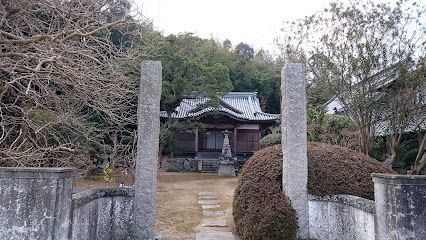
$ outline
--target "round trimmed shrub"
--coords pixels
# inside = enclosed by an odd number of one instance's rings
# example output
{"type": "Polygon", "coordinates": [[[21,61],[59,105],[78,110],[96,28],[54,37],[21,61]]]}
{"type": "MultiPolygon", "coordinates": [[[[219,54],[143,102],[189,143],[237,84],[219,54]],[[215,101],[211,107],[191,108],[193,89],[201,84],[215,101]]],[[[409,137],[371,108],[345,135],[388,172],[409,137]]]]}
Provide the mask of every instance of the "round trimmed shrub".
{"type": "Polygon", "coordinates": [[[309,194],[318,196],[344,194],[352,195],[368,199],[374,200],[374,187],[371,175],[373,173],[386,173],[397,174],[389,167],[385,166],[380,162],[359,152],[336,145],[312,142],[308,144],[308,192],[309,194]]]}
{"type": "Polygon", "coordinates": [[[282,162],[278,161],[280,154],[278,151],[269,151],[268,149],[275,148],[277,145],[257,151],[246,163],[245,163],[234,194],[233,207],[233,215],[237,230],[242,239],[259,240],[267,239],[282,240],[294,239],[296,235],[297,227],[295,212],[291,205],[290,201],[282,192],[282,162]]]}
{"type": "MultiPolygon", "coordinates": [[[[297,223],[295,213],[288,198],[282,194],[282,156],[281,145],[275,145],[257,151],[246,163],[241,173],[234,196],[233,205],[233,216],[239,235],[244,239],[256,240],[267,239],[294,239],[297,229],[297,223]]],[[[339,146],[321,143],[310,142],[308,146],[308,194],[320,196],[327,195],[348,194],[374,200],[374,188],[370,173],[396,173],[379,162],[361,153],[339,146]]]]}
{"type": "Polygon", "coordinates": [[[281,143],[281,134],[269,134],[260,139],[259,143],[262,148],[274,145],[281,143]]]}

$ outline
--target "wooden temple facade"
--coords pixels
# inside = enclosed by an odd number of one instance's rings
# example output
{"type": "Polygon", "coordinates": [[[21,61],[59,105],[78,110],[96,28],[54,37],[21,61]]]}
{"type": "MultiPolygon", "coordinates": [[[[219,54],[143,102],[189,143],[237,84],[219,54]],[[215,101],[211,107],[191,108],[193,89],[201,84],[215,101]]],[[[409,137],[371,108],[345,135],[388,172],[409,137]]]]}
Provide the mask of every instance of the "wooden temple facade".
{"type": "MultiPolygon", "coordinates": [[[[240,157],[249,156],[255,151],[259,150],[259,142],[262,130],[275,123],[279,119],[279,114],[272,114],[264,113],[261,109],[260,104],[255,92],[231,92],[221,97],[219,105],[215,107],[200,108],[199,106],[207,102],[209,99],[205,97],[200,97],[189,99],[184,99],[171,116],[179,119],[190,119],[198,121],[204,125],[203,132],[196,129],[191,133],[183,133],[177,136],[177,151],[200,158],[218,158],[222,149],[224,137],[223,131],[227,130],[233,133],[229,135],[233,156],[240,158],[240,157]]],[[[165,117],[164,111],[161,116],[165,117]]]]}

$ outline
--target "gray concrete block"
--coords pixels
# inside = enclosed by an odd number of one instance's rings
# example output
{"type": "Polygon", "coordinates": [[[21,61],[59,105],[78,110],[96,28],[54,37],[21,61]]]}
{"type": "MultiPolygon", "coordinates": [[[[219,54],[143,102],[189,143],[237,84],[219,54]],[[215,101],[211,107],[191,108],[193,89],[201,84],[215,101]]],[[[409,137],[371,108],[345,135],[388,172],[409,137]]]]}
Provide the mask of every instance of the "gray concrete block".
{"type": "Polygon", "coordinates": [[[236,176],[236,169],[234,164],[224,163],[220,163],[219,166],[218,172],[218,176],[236,176]]]}

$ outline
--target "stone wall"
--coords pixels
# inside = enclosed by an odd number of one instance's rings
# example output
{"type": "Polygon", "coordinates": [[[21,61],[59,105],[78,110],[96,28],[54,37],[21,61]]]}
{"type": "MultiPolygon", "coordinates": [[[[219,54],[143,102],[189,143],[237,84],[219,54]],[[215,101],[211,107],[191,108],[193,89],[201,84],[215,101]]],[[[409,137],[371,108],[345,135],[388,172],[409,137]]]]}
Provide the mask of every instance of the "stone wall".
{"type": "Polygon", "coordinates": [[[127,239],[127,237],[131,231],[132,225],[133,202],[134,192],[132,188],[120,188],[116,189],[107,189],[87,190],[73,194],[72,199],[72,226],[71,235],[73,240],[90,240],[103,239],[116,240],[127,239]]]}
{"type": "Polygon", "coordinates": [[[375,212],[375,201],[348,195],[336,195],[334,196],[326,196],[322,197],[314,196],[309,196],[309,230],[311,238],[322,240],[335,239],[368,240],[375,239],[375,224],[374,220],[375,212]]]}
{"type": "MultiPolygon", "coordinates": [[[[111,240],[122,239],[129,239],[133,228],[134,192],[133,188],[100,189],[82,191],[72,194],[73,169],[64,168],[0,168],[0,239],[16,240],[27,239],[81,240],[88,239],[107,239],[111,240]]],[[[335,239],[368,240],[376,239],[380,240],[397,239],[401,240],[426,239],[426,216],[425,212],[426,206],[426,176],[409,176],[378,174],[373,174],[376,202],[362,198],[346,195],[327,196],[321,197],[309,196],[309,232],[311,238],[321,240],[335,239]]]]}
{"type": "Polygon", "coordinates": [[[167,171],[178,172],[184,171],[185,172],[192,172],[201,171],[201,169],[199,169],[200,160],[199,159],[189,158],[167,158],[163,163],[162,169],[163,168],[167,170],[167,171]]]}
{"type": "Polygon", "coordinates": [[[385,240],[391,240],[395,239],[402,240],[409,240],[426,239],[426,175],[417,176],[403,175],[377,174],[372,174],[373,178],[376,204],[376,224],[375,228],[376,234],[376,239],[385,240]]]}
{"type": "Polygon", "coordinates": [[[69,168],[0,168],[0,239],[16,240],[29,239],[68,239],[68,235],[70,223],[70,216],[73,174],[73,169],[69,168]]]}
{"type": "Polygon", "coordinates": [[[132,230],[133,208],[134,190],[130,188],[102,189],[80,191],[73,194],[73,169],[69,168],[0,168],[0,239],[14,240],[31,239],[71,240],[97,239],[120,240],[128,238],[132,230]]]}

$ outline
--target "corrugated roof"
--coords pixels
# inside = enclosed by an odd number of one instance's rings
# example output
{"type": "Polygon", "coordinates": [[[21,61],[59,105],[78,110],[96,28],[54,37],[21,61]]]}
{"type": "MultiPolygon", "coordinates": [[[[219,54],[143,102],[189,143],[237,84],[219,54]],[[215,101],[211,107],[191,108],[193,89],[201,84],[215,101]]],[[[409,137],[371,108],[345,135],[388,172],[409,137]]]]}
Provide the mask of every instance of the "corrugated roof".
{"type": "MultiPolygon", "coordinates": [[[[230,115],[235,118],[246,121],[273,121],[279,119],[280,115],[278,114],[270,114],[262,112],[259,101],[256,95],[256,92],[231,92],[221,97],[221,102],[218,107],[209,107],[200,109],[199,106],[206,103],[211,98],[205,97],[188,98],[183,100],[172,115],[172,117],[181,119],[198,117],[206,113],[216,111],[222,112],[230,115]]],[[[167,117],[166,111],[163,111],[159,114],[163,117],[167,117]]]]}

